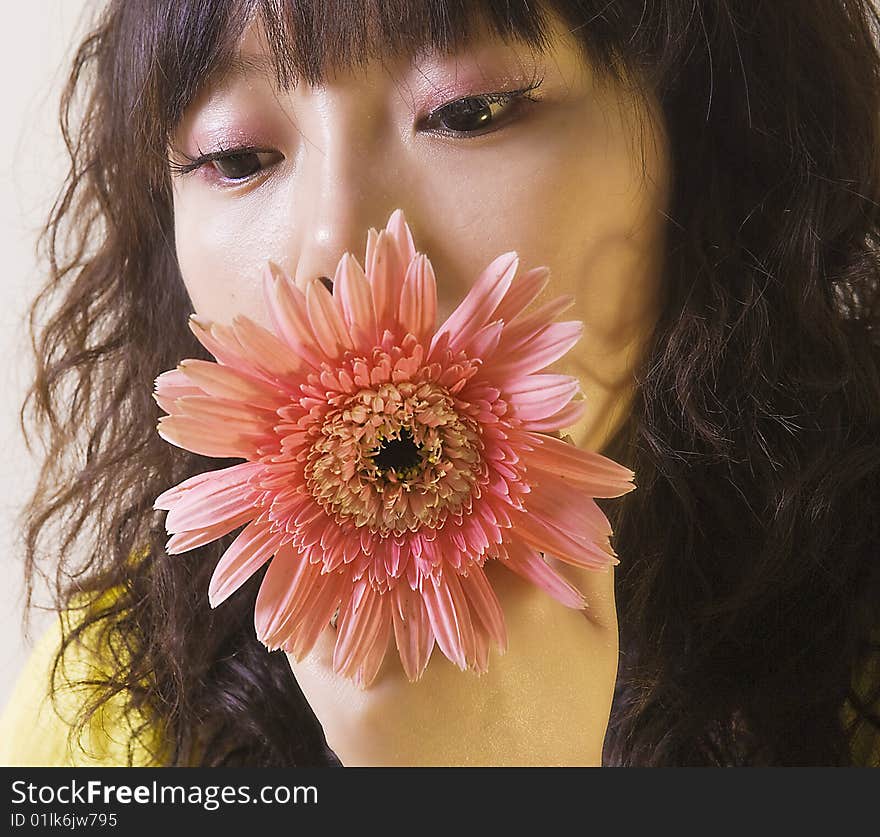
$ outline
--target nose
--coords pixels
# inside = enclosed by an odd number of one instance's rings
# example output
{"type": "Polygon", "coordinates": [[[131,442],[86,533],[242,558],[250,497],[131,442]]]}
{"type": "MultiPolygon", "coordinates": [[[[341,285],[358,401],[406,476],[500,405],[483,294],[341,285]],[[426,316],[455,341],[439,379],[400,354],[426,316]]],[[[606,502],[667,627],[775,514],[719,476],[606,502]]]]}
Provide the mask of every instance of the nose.
{"type": "Polygon", "coordinates": [[[401,202],[401,195],[376,198],[375,192],[369,187],[358,188],[352,183],[342,185],[338,176],[322,174],[320,187],[308,189],[310,207],[308,211],[294,210],[293,228],[296,232],[291,243],[295,250],[294,260],[296,265],[293,277],[298,287],[305,288],[307,282],[318,278],[331,292],[338,264],[346,252],[351,253],[366,270],[365,253],[369,229],[383,230],[396,207],[402,207],[412,230],[413,225],[405,202],[401,202]]]}
{"type": "Polygon", "coordinates": [[[389,144],[379,92],[367,90],[359,83],[351,82],[323,87],[315,97],[316,106],[302,116],[299,125],[305,135],[299,173],[287,197],[296,247],[294,281],[302,288],[307,281],[317,278],[331,290],[338,263],[346,252],[350,252],[363,266],[368,228],[383,229],[394,209],[400,205],[406,214],[408,207],[400,203],[402,196],[393,173],[400,167],[389,144]]]}

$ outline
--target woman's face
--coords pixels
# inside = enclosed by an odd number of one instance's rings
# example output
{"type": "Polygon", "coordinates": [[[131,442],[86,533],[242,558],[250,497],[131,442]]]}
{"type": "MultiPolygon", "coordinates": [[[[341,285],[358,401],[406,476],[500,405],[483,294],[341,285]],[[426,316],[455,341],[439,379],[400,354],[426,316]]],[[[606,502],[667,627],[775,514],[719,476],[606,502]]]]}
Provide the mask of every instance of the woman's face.
{"type": "Polygon", "coordinates": [[[210,83],[188,110],[171,141],[170,157],[178,164],[218,150],[251,147],[260,151],[206,164],[173,178],[176,247],[181,273],[197,315],[228,324],[237,312],[270,325],[261,290],[261,268],[271,258],[300,283],[310,276],[333,276],[340,257],[348,250],[362,262],[368,227],[383,228],[393,209],[402,208],[418,248],[430,258],[438,281],[438,324],[450,313],[483,268],[502,251],[517,250],[521,272],[543,264],[551,269],[550,283],[537,303],[569,292],[576,304],[560,318],[584,321],[584,337],[551,369],[579,377],[589,406],[584,418],[569,431],[579,447],[601,451],[628,413],[635,366],[659,311],[665,211],[668,191],[668,157],[661,119],[652,117],[646,128],[644,170],[640,149],[640,126],[631,94],[599,85],[596,75],[583,61],[572,35],[556,20],[551,50],[544,54],[485,35],[454,56],[424,54],[412,61],[387,57],[353,73],[338,73],[319,88],[301,83],[284,92],[273,86],[262,29],[253,24],[239,43],[245,69],[210,83]],[[540,86],[528,94],[541,101],[516,100],[488,104],[467,99],[463,111],[444,106],[461,99],[520,89],[540,79],[540,86]]]}

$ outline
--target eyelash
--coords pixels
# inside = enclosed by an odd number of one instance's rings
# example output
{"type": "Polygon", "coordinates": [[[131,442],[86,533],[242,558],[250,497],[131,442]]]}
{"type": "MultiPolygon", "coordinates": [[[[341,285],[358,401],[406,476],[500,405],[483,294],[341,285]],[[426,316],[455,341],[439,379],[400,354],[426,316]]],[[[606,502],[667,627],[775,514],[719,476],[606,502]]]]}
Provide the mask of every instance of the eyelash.
{"type": "MultiPolygon", "coordinates": [[[[510,104],[516,102],[529,102],[536,103],[542,100],[531,93],[541,87],[543,76],[533,80],[526,86],[516,90],[462,97],[433,110],[425,119],[426,124],[435,121],[438,115],[448,110],[454,111],[456,106],[471,100],[478,102],[480,107],[487,107],[492,104],[510,104]]],[[[219,144],[218,150],[203,154],[199,148],[199,156],[192,157],[181,151],[176,152],[186,160],[185,164],[168,159],[168,165],[175,176],[184,176],[216,160],[272,152],[257,147],[245,146],[226,148],[219,144]]],[[[502,129],[496,128],[492,130],[477,133],[462,131],[443,131],[437,132],[442,136],[464,139],[478,138],[502,129]]],[[[262,170],[240,178],[228,178],[221,175],[222,180],[234,184],[243,183],[259,174],[262,170]]]]}

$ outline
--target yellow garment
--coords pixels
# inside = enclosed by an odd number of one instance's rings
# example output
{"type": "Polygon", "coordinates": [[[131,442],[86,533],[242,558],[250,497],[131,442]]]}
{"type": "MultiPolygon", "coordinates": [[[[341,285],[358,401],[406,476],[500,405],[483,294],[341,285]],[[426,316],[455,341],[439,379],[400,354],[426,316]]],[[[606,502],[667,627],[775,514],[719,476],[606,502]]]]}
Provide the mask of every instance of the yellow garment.
{"type": "MultiPolygon", "coordinates": [[[[54,624],[42,634],[26,662],[0,719],[0,766],[106,767],[127,765],[127,742],[133,738],[130,726],[122,711],[123,695],[116,695],[92,716],[79,741],[68,745],[68,736],[78,710],[84,704],[85,690],[93,687],[72,685],[81,679],[95,678],[96,666],[101,658],[91,641],[91,627],[85,631],[86,648],[77,642],[68,647],[57,672],[56,712],[49,695],[52,665],[61,643],[61,622],[56,616],[54,624]]],[[[133,753],[133,766],[159,766],[144,746],[136,740],[133,753]]],[[[62,616],[68,629],[71,625],[71,615],[67,611],[62,616]]],[[[155,750],[155,737],[149,743],[155,750]]]]}
{"type": "MultiPolygon", "coordinates": [[[[130,727],[121,711],[122,695],[116,695],[93,716],[84,730],[80,745],[68,746],[68,733],[77,710],[82,702],[82,687],[71,687],[70,683],[92,676],[99,656],[92,647],[85,650],[79,643],[69,647],[64,658],[65,669],[59,669],[58,682],[67,684],[55,694],[61,717],[54,710],[48,696],[52,662],[61,643],[60,623],[57,619],[40,639],[25,664],[0,720],[0,766],[46,766],[91,767],[125,766],[127,762],[127,741],[132,738],[130,727]]],[[[853,743],[853,754],[856,765],[880,766],[876,735],[866,725],[853,743]]],[[[133,766],[158,766],[162,762],[153,760],[145,746],[135,741],[133,766]]],[[[877,676],[876,667],[869,667],[862,682],[865,687],[877,676]]],[[[851,721],[854,713],[848,707],[842,711],[843,721],[851,721]]],[[[149,744],[155,751],[158,738],[155,734],[149,744]]],[[[71,616],[66,612],[63,617],[69,630],[71,616]]]]}

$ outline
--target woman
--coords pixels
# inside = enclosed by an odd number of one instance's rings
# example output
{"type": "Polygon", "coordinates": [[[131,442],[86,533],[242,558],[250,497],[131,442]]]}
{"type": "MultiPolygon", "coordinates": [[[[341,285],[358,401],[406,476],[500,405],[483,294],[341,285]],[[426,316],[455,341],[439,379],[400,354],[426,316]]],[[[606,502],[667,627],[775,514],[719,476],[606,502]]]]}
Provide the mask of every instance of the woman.
{"type": "MultiPolygon", "coordinates": [[[[63,555],[85,541],[89,559],[71,580],[66,559],[58,569],[58,604],[71,654],[93,654],[105,664],[69,725],[72,737],[111,706],[130,746],[105,752],[105,763],[298,765],[341,764],[875,765],[880,757],[877,520],[880,461],[880,354],[877,347],[880,209],[878,14],[869,2],[802,2],[795,12],[763,2],[511,2],[363,4],[361,17],[267,3],[178,3],[112,4],[78,54],[62,107],[73,162],[70,179],[46,229],[53,275],[34,312],[57,298],[58,308],[36,334],[35,417],[48,426],[51,453],[27,515],[27,573],[36,573],[50,522],[60,521],[63,555]],[[498,253],[516,248],[524,265],[548,264],[553,294],[572,292],[586,335],[559,368],[581,378],[590,411],[570,432],[576,445],[602,452],[636,471],[638,490],[605,503],[621,564],[606,576],[559,567],[588,594],[589,617],[555,603],[502,570],[492,576],[508,620],[510,648],[480,680],[434,653],[422,682],[409,685],[389,663],[376,687],[362,694],[331,673],[332,627],[303,661],[268,652],[253,636],[254,579],[213,612],[205,596],[211,572],[235,533],[184,555],[167,556],[162,515],[151,510],[157,494],[188,476],[226,464],[172,448],[157,437],[150,384],[183,357],[208,357],[185,325],[189,311],[223,322],[240,311],[264,323],[258,268],[270,257],[301,282],[331,274],[343,251],[360,252],[367,226],[378,226],[399,205],[440,277],[471,277],[498,253]],[[69,109],[83,88],[89,91],[83,122],[73,131],[69,109]],[[98,643],[76,652],[78,635],[98,643]]],[[[465,291],[448,278],[439,285],[442,318],[465,291]]],[[[29,722],[14,697],[6,727],[29,722]]]]}

